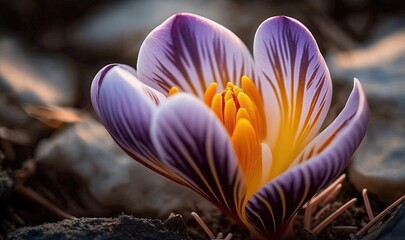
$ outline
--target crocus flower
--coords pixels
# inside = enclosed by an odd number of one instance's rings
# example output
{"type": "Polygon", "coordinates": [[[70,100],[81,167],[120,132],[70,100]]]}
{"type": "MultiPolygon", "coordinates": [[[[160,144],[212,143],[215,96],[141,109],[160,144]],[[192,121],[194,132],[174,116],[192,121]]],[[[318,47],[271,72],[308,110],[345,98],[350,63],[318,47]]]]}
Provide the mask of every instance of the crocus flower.
{"type": "Polygon", "coordinates": [[[344,108],[334,121],[320,133],[320,128],[329,109],[332,92],[331,78],[324,60],[311,33],[299,21],[283,16],[272,17],[262,23],[258,29],[254,38],[253,57],[241,40],[226,28],[208,19],[191,14],[182,13],[172,16],[150,33],[141,46],[136,70],[126,65],[112,64],[105,67],[96,75],[91,88],[91,99],[97,115],[120,147],[133,158],[147,167],[199,193],[237,221],[245,225],[258,236],[277,239],[283,235],[296,212],[315,194],[334,180],[343,170],[364,137],[368,118],[368,109],[364,93],[359,81],[355,79],[353,89],[344,108]]]}

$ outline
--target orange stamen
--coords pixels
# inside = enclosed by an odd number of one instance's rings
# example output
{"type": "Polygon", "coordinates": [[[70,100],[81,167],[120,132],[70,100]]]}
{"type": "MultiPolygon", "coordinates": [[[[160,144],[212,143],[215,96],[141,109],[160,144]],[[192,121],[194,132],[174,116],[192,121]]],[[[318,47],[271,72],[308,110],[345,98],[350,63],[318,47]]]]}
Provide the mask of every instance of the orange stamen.
{"type": "Polygon", "coordinates": [[[180,92],[178,88],[177,87],[173,87],[169,90],[168,94],[168,98],[170,96],[174,96],[172,95],[176,94],[180,92]]]}
{"type": "Polygon", "coordinates": [[[248,77],[244,76],[241,81],[242,87],[235,86],[232,82],[228,82],[223,92],[217,93],[217,83],[211,83],[205,91],[203,100],[212,110],[223,124],[231,138],[232,143],[236,154],[238,158],[238,162],[246,182],[248,190],[248,195],[252,194],[259,188],[263,181],[262,174],[262,140],[264,140],[266,135],[266,127],[263,103],[259,91],[248,77]]]}

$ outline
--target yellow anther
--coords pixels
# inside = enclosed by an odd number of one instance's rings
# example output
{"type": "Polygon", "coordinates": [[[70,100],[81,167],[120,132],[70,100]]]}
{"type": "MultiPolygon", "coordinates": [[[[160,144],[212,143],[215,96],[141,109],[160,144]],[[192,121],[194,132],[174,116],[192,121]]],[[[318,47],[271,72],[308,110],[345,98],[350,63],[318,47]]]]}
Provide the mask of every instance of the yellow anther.
{"type": "Polygon", "coordinates": [[[221,94],[215,94],[214,96],[211,104],[211,108],[222,122],[223,122],[224,118],[223,117],[223,99],[221,94]]]}
{"type": "Polygon", "coordinates": [[[236,122],[237,122],[241,119],[243,118],[248,120],[251,121],[251,120],[247,111],[245,108],[239,108],[237,112],[236,118],[236,122]]]}
{"type": "Polygon", "coordinates": [[[234,129],[236,124],[236,120],[237,110],[236,105],[233,99],[230,99],[225,102],[224,113],[224,125],[230,135],[231,135],[234,129]]]}
{"type": "Polygon", "coordinates": [[[248,198],[257,191],[261,184],[262,172],[261,149],[261,144],[255,130],[251,124],[247,119],[242,118],[237,122],[233,133],[231,138],[232,142],[235,152],[238,157],[239,165],[244,175],[247,188],[247,196],[248,198]]]}
{"type": "Polygon", "coordinates": [[[211,106],[211,105],[213,98],[217,91],[217,84],[218,83],[214,82],[209,85],[204,94],[204,99],[203,99],[205,104],[209,106],[211,106]]]}
{"type": "Polygon", "coordinates": [[[228,89],[231,90],[234,88],[234,84],[230,82],[228,82],[226,86],[227,91],[228,89]]]}
{"type": "Polygon", "coordinates": [[[169,90],[168,95],[168,97],[178,93],[180,92],[178,88],[177,87],[173,87],[169,90]]]}
{"type": "Polygon", "coordinates": [[[241,80],[242,88],[239,87],[230,82],[227,83],[225,88],[221,93],[217,93],[218,87],[217,83],[211,83],[207,88],[204,94],[204,101],[216,114],[223,123],[230,134],[232,134],[236,122],[241,118],[247,119],[252,125],[260,138],[265,140],[266,132],[266,127],[265,118],[262,99],[258,90],[252,81],[244,75],[241,80]],[[244,108],[240,114],[239,112],[239,108],[244,108]]]}
{"type": "Polygon", "coordinates": [[[224,99],[225,102],[229,100],[234,98],[234,93],[230,90],[226,90],[225,94],[224,99]]]}
{"type": "Polygon", "coordinates": [[[242,77],[241,81],[242,87],[235,86],[232,82],[228,82],[225,87],[221,92],[217,93],[218,84],[214,83],[210,84],[205,91],[203,100],[207,106],[209,106],[223,124],[229,135],[245,180],[247,188],[247,200],[260,187],[263,182],[262,169],[262,142],[265,138],[266,134],[266,125],[262,99],[260,93],[252,81],[247,77],[242,77]]]}
{"type": "Polygon", "coordinates": [[[236,86],[234,86],[233,91],[236,96],[240,93],[238,92],[243,92],[243,89],[240,88],[236,86]]]}
{"type": "Polygon", "coordinates": [[[241,80],[242,88],[243,90],[255,104],[258,114],[258,130],[262,138],[265,138],[266,134],[266,128],[265,119],[264,106],[262,98],[259,91],[256,87],[254,83],[247,76],[243,76],[241,80]]]}
{"type": "Polygon", "coordinates": [[[259,114],[258,110],[256,106],[249,96],[246,94],[241,92],[241,93],[238,94],[237,98],[239,102],[241,108],[245,108],[249,116],[251,122],[257,132],[259,132],[261,129],[260,125],[261,123],[259,118],[259,114]]]}

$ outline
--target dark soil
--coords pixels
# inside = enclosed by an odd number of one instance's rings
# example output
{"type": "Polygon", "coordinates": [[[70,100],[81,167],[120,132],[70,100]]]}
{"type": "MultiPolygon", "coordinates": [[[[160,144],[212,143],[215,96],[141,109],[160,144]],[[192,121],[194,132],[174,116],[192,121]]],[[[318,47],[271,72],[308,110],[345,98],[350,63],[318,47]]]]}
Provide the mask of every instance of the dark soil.
{"type": "MultiPolygon", "coordinates": [[[[0,227],[0,238],[20,227],[40,225],[46,222],[57,222],[61,219],[31,200],[25,198],[12,189],[17,171],[25,160],[33,157],[31,153],[32,147],[24,147],[8,142],[11,147],[10,151],[20,151],[14,160],[9,160],[10,156],[4,154],[1,164],[0,173],[0,198],[1,202],[0,227]]],[[[355,205],[343,213],[314,239],[348,239],[349,234],[356,230],[348,231],[336,228],[338,226],[348,226],[360,228],[365,225],[368,221],[361,194],[357,192],[347,179],[343,184],[342,189],[335,199],[329,204],[324,213],[320,215],[319,220],[313,218],[311,226],[315,226],[327,216],[349,200],[356,197],[358,200],[355,205]]],[[[190,214],[193,210],[200,215],[215,234],[221,232],[225,234],[232,233],[234,240],[249,240],[249,233],[243,226],[239,226],[218,210],[207,211],[202,209],[191,209],[179,213],[183,215],[185,220],[189,234],[192,239],[207,239],[207,235],[190,214]]],[[[46,174],[40,170],[24,184],[33,188],[40,194],[44,196],[63,209],[69,204],[63,194],[63,190],[50,187],[44,188],[40,186],[50,186],[48,177],[40,176],[46,174]]],[[[303,223],[303,210],[298,213],[294,226],[295,239],[310,239],[311,234],[304,230],[303,223]]],[[[369,195],[372,207],[375,213],[380,212],[386,206],[378,202],[375,196],[369,195]]],[[[324,206],[320,205],[314,212],[313,216],[324,206]]],[[[144,217],[141,214],[136,217],[144,217]]]]}
{"type": "MultiPolygon", "coordinates": [[[[0,150],[0,192],[0,240],[8,233],[25,226],[34,226],[49,222],[56,222],[62,219],[31,200],[24,198],[13,189],[16,173],[28,159],[32,159],[36,141],[27,146],[16,144],[12,140],[0,139],[2,143],[0,150]]],[[[327,216],[352,198],[358,198],[356,204],[343,213],[317,236],[314,236],[303,227],[303,211],[299,212],[294,223],[294,239],[338,239],[348,239],[349,234],[357,231],[340,229],[339,226],[346,226],[362,228],[368,221],[361,194],[357,192],[346,178],[340,192],[319,217],[320,218],[311,220],[314,227],[327,216]]],[[[86,214],[86,210],[81,203],[81,182],[77,179],[58,173],[58,177],[69,179],[70,186],[61,186],[52,181],[52,173],[45,172],[39,164],[35,174],[24,183],[61,208],[76,216],[85,216],[96,217],[86,214]],[[77,206],[84,211],[71,211],[70,205],[77,206]]],[[[207,235],[190,214],[193,211],[198,213],[215,234],[221,232],[225,234],[232,233],[234,240],[250,240],[249,233],[243,226],[238,225],[218,210],[190,209],[186,211],[179,212],[184,217],[189,235],[191,239],[208,239],[207,235]]],[[[331,107],[331,113],[325,122],[330,122],[342,107],[342,101],[336,99],[331,107]]],[[[372,207],[375,213],[382,211],[387,206],[377,201],[375,196],[369,195],[372,207]]],[[[347,86],[335,85],[334,93],[336,98],[340,98],[349,92],[347,86]]],[[[111,210],[111,215],[103,217],[115,217],[122,213],[120,209],[111,210]]],[[[153,215],[146,213],[137,213],[137,217],[153,217],[153,215]]],[[[320,209],[325,207],[321,205],[313,211],[315,216],[320,209]]],[[[96,199],[93,204],[97,204],[96,199]]]]}
{"type": "MultiPolygon", "coordinates": [[[[351,207],[336,219],[317,236],[306,230],[303,223],[304,214],[304,210],[299,211],[294,223],[294,235],[292,239],[335,240],[347,240],[351,232],[354,233],[360,229],[369,221],[367,215],[363,202],[361,194],[357,192],[347,179],[343,184],[341,192],[337,195],[335,199],[329,203],[330,205],[324,213],[320,215],[318,220],[312,219],[312,227],[316,225],[349,200],[353,198],[357,198],[357,201],[355,205],[351,207]],[[357,227],[358,230],[352,230],[350,231],[339,229],[339,226],[346,226],[357,227]]],[[[221,232],[226,233],[232,233],[234,240],[250,240],[249,233],[244,227],[238,225],[219,211],[215,211],[211,212],[199,212],[200,215],[215,234],[221,232]]],[[[184,216],[190,235],[193,239],[207,239],[207,236],[192,217],[184,216]]],[[[369,195],[370,201],[375,214],[381,211],[387,206],[385,204],[378,202],[375,196],[369,195]]],[[[314,211],[313,218],[319,210],[326,205],[322,205],[312,211],[314,211]]]]}
{"type": "Polygon", "coordinates": [[[173,229],[168,229],[165,222],[155,219],[145,219],[135,218],[131,216],[123,215],[117,218],[83,218],[71,220],[65,220],[55,223],[49,223],[38,226],[21,228],[9,234],[7,239],[14,240],[18,240],[29,239],[33,240],[38,239],[82,239],[115,240],[124,239],[154,240],[166,239],[167,240],[178,240],[187,239],[186,228],[180,216],[175,216],[166,222],[176,222],[168,225],[173,229]],[[175,218],[180,218],[180,225],[179,221],[173,220],[175,218]]]}

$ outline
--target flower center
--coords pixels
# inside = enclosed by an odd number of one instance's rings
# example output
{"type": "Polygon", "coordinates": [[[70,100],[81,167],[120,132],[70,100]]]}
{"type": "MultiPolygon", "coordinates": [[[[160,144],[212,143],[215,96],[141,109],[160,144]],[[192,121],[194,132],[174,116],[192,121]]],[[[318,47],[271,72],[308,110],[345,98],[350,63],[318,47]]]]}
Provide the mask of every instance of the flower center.
{"type": "Polygon", "coordinates": [[[265,122],[262,99],[259,92],[251,80],[246,77],[242,77],[242,89],[230,82],[229,81],[226,87],[221,93],[217,93],[217,83],[211,83],[204,94],[204,101],[216,114],[223,123],[229,134],[232,135],[239,120],[244,119],[248,121],[253,127],[259,138],[264,139],[266,134],[265,127],[265,122]]]}
{"type": "MultiPolygon", "coordinates": [[[[207,88],[204,94],[203,101],[216,115],[223,124],[230,136],[233,147],[238,158],[238,162],[243,174],[247,188],[247,196],[250,196],[259,189],[267,178],[270,166],[268,161],[271,161],[271,154],[266,143],[262,143],[266,136],[266,126],[263,102],[259,91],[251,80],[244,75],[241,79],[241,87],[236,86],[232,83],[228,82],[224,90],[218,93],[218,86],[216,82],[211,83],[207,88]]],[[[169,92],[168,97],[179,92],[176,87],[172,87],[169,92]]]]}
{"type": "Polygon", "coordinates": [[[264,110],[263,104],[260,93],[254,84],[248,77],[244,76],[241,80],[241,87],[236,86],[229,81],[225,89],[217,94],[217,83],[211,83],[208,87],[205,92],[203,101],[208,105],[221,121],[231,137],[231,140],[247,185],[247,193],[249,197],[253,193],[262,185],[262,141],[266,136],[266,128],[264,110]]]}

